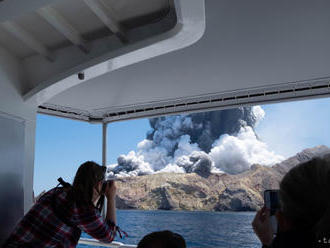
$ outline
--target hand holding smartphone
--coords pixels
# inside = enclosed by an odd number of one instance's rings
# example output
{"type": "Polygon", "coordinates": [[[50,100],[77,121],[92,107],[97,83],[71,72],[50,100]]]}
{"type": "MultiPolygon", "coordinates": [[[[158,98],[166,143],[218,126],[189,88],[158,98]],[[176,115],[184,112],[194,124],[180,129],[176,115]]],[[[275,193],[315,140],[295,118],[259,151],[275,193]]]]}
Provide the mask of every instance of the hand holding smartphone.
{"type": "Polygon", "coordinates": [[[270,210],[270,221],[272,226],[273,234],[276,235],[278,231],[278,226],[275,214],[279,209],[280,208],[279,197],[279,190],[265,190],[264,193],[264,199],[265,207],[270,210]]]}

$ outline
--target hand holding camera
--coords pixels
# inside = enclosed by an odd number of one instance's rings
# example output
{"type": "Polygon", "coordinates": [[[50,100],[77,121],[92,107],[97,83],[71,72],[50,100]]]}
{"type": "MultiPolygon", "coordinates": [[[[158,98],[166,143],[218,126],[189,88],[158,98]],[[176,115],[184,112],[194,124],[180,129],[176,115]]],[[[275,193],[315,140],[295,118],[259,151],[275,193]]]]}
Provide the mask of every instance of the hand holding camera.
{"type": "Polygon", "coordinates": [[[116,195],[116,188],[115,181],[106,181],[103,183],[103,187],[104,191],[103,189],[104,194],[107,198],[108,200],[110,199],[114,199],[116,195]]]}

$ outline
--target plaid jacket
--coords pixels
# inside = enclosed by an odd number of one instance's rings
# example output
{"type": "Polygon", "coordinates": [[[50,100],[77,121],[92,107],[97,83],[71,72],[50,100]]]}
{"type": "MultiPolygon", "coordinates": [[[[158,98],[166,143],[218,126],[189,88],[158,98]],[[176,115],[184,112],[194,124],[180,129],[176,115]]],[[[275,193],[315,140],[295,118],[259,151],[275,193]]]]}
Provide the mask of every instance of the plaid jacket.
{"type": "Polygon", "coordinates": [[[62,188],[56,188],[47,192],[30,210],[17,225],[3,247],[13,248],[20,247],[28,248],[37,247],[43,247],[66,248],[76,247],[82,231],[87,233],[96,239],[107,243],[112,242],[116,234],[116,227],[113,223],[104,221],[99,212],[94,206],[79,206],[75,203],[68,208],[68,196],[67,191],[62,188]]]}

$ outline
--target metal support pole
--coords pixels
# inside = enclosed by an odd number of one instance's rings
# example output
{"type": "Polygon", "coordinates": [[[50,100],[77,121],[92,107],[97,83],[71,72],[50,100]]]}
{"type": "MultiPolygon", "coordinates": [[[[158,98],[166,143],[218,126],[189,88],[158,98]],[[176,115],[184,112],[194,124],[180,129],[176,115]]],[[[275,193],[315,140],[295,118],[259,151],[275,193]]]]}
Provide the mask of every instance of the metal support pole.
{"type": "MultiPolygon", "coordinates": [[[[107,151],[107,123],[103,123],[102,126],[102,165],[105,166],[107,165],[107,159],[106,155],[107,151]]],[[[102,212],[103,219],[104,218],[105,220],[106,214],[107,198],[104,199],[104,204],[102,212]]]]}
{"type": "Polygon", "coordinates": [[[107,123],[103,123],[102,126],[102,165],[105,166],[107,165],[106,151],[107,149],[107,123]]]}

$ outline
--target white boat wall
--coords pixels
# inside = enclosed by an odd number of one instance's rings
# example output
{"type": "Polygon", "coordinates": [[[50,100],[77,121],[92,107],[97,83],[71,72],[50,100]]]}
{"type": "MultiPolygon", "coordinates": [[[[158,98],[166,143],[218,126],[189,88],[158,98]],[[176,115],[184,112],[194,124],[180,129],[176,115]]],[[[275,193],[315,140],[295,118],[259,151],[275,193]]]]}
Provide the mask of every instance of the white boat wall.
{"type": "MultiPolygon", "coordinates": [[[[13,228],[15,224],[32,205],[36,115],[42,108],[37,108],[47,102],[56,95],[74,86],[94,79],[113,70],[189,46],[198,40],[203,35],[205,28],[205,14],[204,1],[196,0],[141,0],[137,1],[125,0],[119,1],[83,0],[31,0],[27,1],[8,0],[0,2],[0,157],[1,161],[0,174],[0,216],[1,220],[0,229],[0,242],[6,238],[13,228]]],[[[77,119],[64,112],[61,116],[77,119]]]]}
{"type": "Polygon", "coordinates": [[[36,114],[41,113],[100,124],[115,121],[171,114],[229,108],[240,106],[322,97],[328,97],[330,93],[330,33],[329,0],[281,0],[275,1],[253,0],[52,0],[1,0],[0,5],[0,218],[0,242],[6,238],[16,223],[32,205],[36,114]]]}

